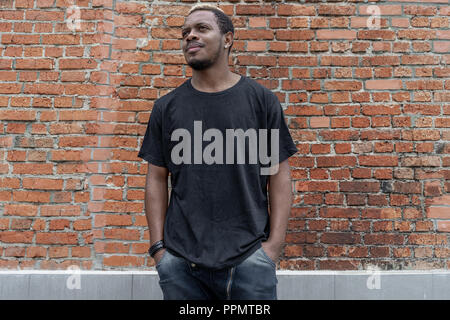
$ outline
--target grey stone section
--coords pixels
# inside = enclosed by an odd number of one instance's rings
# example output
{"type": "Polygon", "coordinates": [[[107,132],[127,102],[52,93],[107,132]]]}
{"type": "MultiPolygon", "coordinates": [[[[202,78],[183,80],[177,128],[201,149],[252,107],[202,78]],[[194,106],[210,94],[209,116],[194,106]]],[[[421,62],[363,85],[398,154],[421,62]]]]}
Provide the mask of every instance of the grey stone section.
{"type": "MultiPolygon", "coordinates": [[[[393,299],[408,300],[412,299],[417,300],[450,300],[450,270],[431,270],[429,271],[278,271],[278,300],[285,300],[389,300],[393,299]]],[[[158,282],[159,278],[155,271],[75,271],[71,272],[63,271],[34,271],[25,270],[21,271],[0,271],[0,300],[9,300],[13,299],[30,300],[40,299],[49,300],[113,300],[117,299],[130,300],[159,300],[163,298],[158,282]]]]}
{"type": "Polygon", "coordinates": [[[163,296],[162,292],[159,286],[159,278],[157,275],[141,274],[135,273],[137,274],[133,274],[133,288],[132,295],[134,300],[162,300],[163,296]]]}
{"type": "Polygon", "coordinates": [[[335,274],[335,299],[340,299],[344,300],[348,299],[381,300],[407,300],[411,299],[418,300],[432,299],[432,273],[426,273],[417,274],[395,273],[389,274],[378,272],[368,272],[365,274],[335,274]]]}
{"type": "Polygon", "coordinates": [[[132,298],[132,275],[128,274],[117,274],[106,276],[99,274],[77,274],[31,274],[30,278],[28,299],[63,300],[114,300],[119,299],[124,300],[128,300],[132,298]]]}
{"type": "Polygon", "coordinates": [[[28,294],[29,282],[30,274],[24,273],[22,274],[14,274],[6,275],[0,274],[0,300],[19,300],[28,299],[28,294]]]}
{"type": "Polygon", "coordinates": [[[446,273],[433,273],[432,278],[432,299],[443,300],[450,300],[450,272],[446,273]]]}
{"type": "Polygon", "coordinates": [[[332,274],[327,276],[311,273],[307,274],[291,275],[287,274],[277,275],[278,282],[277,295],[279,300],[332,300],[334,297],[334,275],[332,274]]]}

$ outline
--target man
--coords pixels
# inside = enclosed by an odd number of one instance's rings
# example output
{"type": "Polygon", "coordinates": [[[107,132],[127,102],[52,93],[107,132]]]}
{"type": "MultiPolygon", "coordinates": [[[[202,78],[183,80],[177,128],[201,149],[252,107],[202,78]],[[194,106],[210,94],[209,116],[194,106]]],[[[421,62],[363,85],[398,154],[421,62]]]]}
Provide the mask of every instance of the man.
{"type": "Polygon", "coordinates": [[[228,66],[229,53],[233,43],[234,30],[231,20],[220,9],[204,4],[191,8],[182,28],[182,48],[186,61],[193,70],[193,76],[177,88],[155,101],[139,155],[149,162],[145,191],[145,205],[150,234],[150,255],[154,257],[164,299],[277,299],[276,263],[280,255],[285,236],[292,200],[289,159],[297,150],[286,125],[282,108],[275,94],[252,79],[232,73],[228,66]],[[168,175],[170,171],[171,183],[170,202],[168,206],[168,175]],[[264,157],[270,151],[270,162],[264,157]]]}

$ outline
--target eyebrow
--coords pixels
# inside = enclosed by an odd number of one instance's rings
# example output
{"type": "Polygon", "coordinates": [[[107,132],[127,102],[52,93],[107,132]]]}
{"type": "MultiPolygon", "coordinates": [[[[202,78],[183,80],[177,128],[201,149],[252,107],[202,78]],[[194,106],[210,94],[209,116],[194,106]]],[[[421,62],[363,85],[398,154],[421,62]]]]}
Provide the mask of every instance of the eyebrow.
{"type": "MultiPolygon", "coordinates": [[[[193,26],[205,25],[209,27],[210,27],[212,26],[205,22],[199,22],[197,23],[193,26]]],[[[183,32],[189,29],[189,27],[182,27],[181,31],[183,32]]]]}

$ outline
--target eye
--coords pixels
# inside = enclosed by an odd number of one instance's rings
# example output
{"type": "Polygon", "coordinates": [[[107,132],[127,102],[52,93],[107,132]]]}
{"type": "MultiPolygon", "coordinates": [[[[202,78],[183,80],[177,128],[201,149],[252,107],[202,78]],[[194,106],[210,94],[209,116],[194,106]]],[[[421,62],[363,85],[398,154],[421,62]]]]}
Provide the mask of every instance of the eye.
{"type": "MultiPolygon", "coordinates": [[[[201,30],[209,29],[205,26],[199,26],[198,28],[201,30]]],[[[185,31],[182,31],[182,37],[184,38],[187,34],[189,32],[185,31]]]]}

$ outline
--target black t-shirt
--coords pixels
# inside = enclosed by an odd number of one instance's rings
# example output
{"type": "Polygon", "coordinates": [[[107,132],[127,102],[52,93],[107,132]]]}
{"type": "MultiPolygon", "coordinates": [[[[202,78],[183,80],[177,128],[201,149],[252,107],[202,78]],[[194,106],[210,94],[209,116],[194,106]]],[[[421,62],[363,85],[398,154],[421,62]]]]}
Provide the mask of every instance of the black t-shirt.
{"type": "Polygon", "coordinates": [[[169,168],[172,189],[164,226],[164,244],[169,251],[201,266],[219,269],[239,264],[261,246],[261,242],[267,240],[270,230],[267,185],[269,174],[261,172],[266,168],[282,162],[298,151],[292,139],[285,122],[283,110],[276,95],[271,91],[250,78],[242,76],[239,82],[226,90],[210,93],[196,90],[188,79],[182,85],[155,101],[140,151],[137,156],[154,165],[169,168]],[[275,156],[270,164],[259,153],[255,162],[255,143],[258,151],[265,150],[265,155],[273,156],[276,145],[272,146],[273,141],[277,142],[279,147],[278,160],[275,156]],[[241,148],[244,144],[239,144],[239,131],[249,134],[245,137],[245,149],[241,148]],[[266,131],[266,136],[258,134],[266,131]]]}

